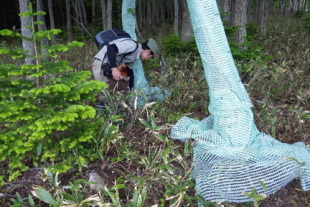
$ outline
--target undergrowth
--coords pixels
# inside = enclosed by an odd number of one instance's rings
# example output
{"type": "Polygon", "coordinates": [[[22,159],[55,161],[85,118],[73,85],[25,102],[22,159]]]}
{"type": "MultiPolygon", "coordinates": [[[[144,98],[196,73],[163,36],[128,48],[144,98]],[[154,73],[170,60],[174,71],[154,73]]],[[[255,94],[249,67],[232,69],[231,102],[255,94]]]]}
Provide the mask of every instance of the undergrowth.
{"type": "MultiPolygon", "coordinates": [[[[191,51],[179,49],[183,52],[172,54],[164,53],[162,36],[166,36],[180,45],[179,39],[168,35],[164,29],[155,38],[162,48],[161,55],[165,57],[165,73],[161,74],[160,58],[145,63],[145,73],[152,77],[151,85],[156,85],[171,91],[171,97],[162,103],[151,103],[140,109],[132,107],[129,102],[131,94],[124,98],[121,94],[105,92],[104,97],[108,97],[108,108],[97,112],[97,117],[100,122],[97,131],[98,135],[87,144],[80,142],[81,150],[72,152],[68,149],[53,162],[38,162],[38,170],[45,175],[40,177],[46,179],[33,189],[34,193],[27,200],[28,194],[21,190],[23,186],[15,187],[20,183],[12,181],[7,181],[8,185],[1,188],[0,192],[15,198],[11,203],[29,206],[32,198],[37,205],[43,205],[42,200],[55,206],[66,203],[73,205],[88,206],[92,204],[116,206],[197,206],[198,201],[206,206],[251,206],[251,204],[234,204],[222,202],[218,204],[204,201],[200,196],[195,194],[195,184],[190,175],[193,143],[189,142],[182,143],[169,138],[170,128],[184,115],[201,120],[209,115],[208,109],[209,101],[208,87],[205,78],[201,61],[193,44],[189,47],[191,51]],[[87,163],[73,163],[66,173],[56,174],[55,165],[66,159],[68,155],[76,158],[82,155],[89,159],[87,163]],[[90,190],[88,186],[93,183],[88,181],[89,174],[94,172],[99,174],[105,179],[103,189],[98,192],[90,190]],[[15,192],[20,192],[19,197],[15,192]],[[44,171],[44,167],[49,169],[44,171]]],[[[246,88],[250,95],[255,106],[253,110],[256,124],[260,131],[267,133],[283,142],[290,143],[303,140],[309,147],[310,132],[308,128],[310,121],[309,107],[310,91],[310,52],[308,31],[303,28],[301,19],[289,18],[284,22],[281,16],[269,19],[265,36],[257,35],[249,38],[254,49],[258,47],[260,52],[248,59],[236,59],[236,64],[246,88]],[[270,55],[271,59],[265,59],[270,55]]],[[[96,51],[93,41],[87,41],[84,47],[67,53],[62,52],[55,58],[55,62],[62,59],[68,60],[75,73],[89,71],[96,51]]],[[[285,198],[268,198],[261,203],[261,206],[294,205],[293,200],[306,206],[309,205],[307,194],[303,194],[306,199],[293,195],[295,187],[290,190],[290,195],[285,198]]],[[[8,60],[0,57],[1,63],[13,63],[20,66],[23,60],[8,60]]],[[[41,140],[38,140],[32,154],[36,155],[41,140]]],[[[54,133],[56,141],[62,139],[63,133],[54,133]]],[[[8,169],[7,160],[1,163],[2,169],[8,169]]],[[[7,204],[8,198],[0,200],[0,206],[7,204]]],[[[92,94],[99,100],[102,93],[92,94]]],[[[89,102],[83,102],[83,106],[94,105],[89,102]]],[[[11,49],[17,48],[17,45],[9,45],[11,49]]],[[[6,43],[2,41],[1,46],[7,47],[6,43]]],[[[47,150],[43,147],[41,153],[47,150]]]]}

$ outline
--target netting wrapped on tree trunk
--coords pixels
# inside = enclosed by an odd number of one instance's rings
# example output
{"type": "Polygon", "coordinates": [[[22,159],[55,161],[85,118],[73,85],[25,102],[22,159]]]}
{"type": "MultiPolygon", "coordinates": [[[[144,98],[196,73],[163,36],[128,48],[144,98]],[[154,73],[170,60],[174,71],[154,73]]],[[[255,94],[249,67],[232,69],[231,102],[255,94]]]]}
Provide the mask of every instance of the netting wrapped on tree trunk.
{"type": "Polygon", "coordinates": [[[235,65],[225,34],[219,11],[215,0],[187,0],[196,41],[204,67],[205,75],[209,88],[210,103],[209,108],[211,116],[199,121],[185,117],[179,120],[173,127],[171,133],[172,138],[184,141],[188,139],[194,139],[198,142],[194,148],[193,175],[196,180],[196,192],[207,200],[216,201],[247,202],[252,200],[243,194],[243,192],[251,192],[253,188],[260,194],[265,193],[269,195],[274,193],[293,179],[299,177],[301,181],[302,189],[306,191],[310,190],[310,149],[306,147],[304,143],[299,142],[291,145],[282,143],[268,135],[258,131],[255,125],[251,109],[252,103],[242,83],[235,65]],[[266,184],[266,191],[261,183],[266,184]]]}
{"type": "MultiPolygon", "coordinates": [[[[137,93],[139,93],[137,96],[138,100],[135,100],[135,105],[142,106],[146,104],[148,102],[153,101],[162,102],[166,96],[169,96],[170,94],[167,90],[163,89],[161,89],[158,87],[150,87],[150,86],[145,77],[144,71],[143,70],[142,63],[140,59],[138,59],[135,63],[134,70],[133,68],[134,76],[134,88],[137,93]]],[[[123,30],[130,34],[132,38],[132,39],[137,40],[136,34],[135,31],[135,18],[133,13],[135,9],[135,0],[124,0],[122,4],[122,18],[123,30]]]]}

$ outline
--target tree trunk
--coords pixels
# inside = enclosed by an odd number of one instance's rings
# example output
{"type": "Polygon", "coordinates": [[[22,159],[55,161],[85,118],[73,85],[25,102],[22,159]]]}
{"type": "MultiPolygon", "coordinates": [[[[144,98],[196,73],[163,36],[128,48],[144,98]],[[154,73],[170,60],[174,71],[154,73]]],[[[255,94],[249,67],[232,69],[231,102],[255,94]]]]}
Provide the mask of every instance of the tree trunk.
{"type": "Polygon", "coordinates": [[[260,28],[260,32],[263,34],[265,34],[266,24],[266,19],[268,15],[268,0],[261,0],[260,2],[259,0],[256,6],[256,10],[255,19],[257,23],[260,28]]]}
{"type": "Polygon", "coordinates": [[[166,2],[161,0],[160,5],[161,9],[160,7],[161,11],[161,15],[162,27],[165,27],[165,10],[164,3],[166,2]]]}
{"type": "MultiPolygon", "coordinates": [[[[25,26],[27,26],[31,25],[31,19],[29,15],[28,17],[24,18],[25,17],[20,17],[21,25],[21,32],[22,36],[29,38],[30,38],[32,32],[30,28],[25,28],[25,26]]],[[[24,39],[22,40],[23,44],[23,49],[29,51],[28,54],[29,55],[34,55],[34,45],[32,41],[28,41],[24,39]]],[[[20,12],[21,13],[29,11],[29,0],[19,0],[19,4],[20,12]]],[[[25,57],[25,64],[33,64],[35,59],[27,57],[26,59],[25,57]]]]}
{"type": "Polygon", "coordinates": [[[308,0],[308,13],[310,13],[310,0],[308,0]]]}
{"type": "Polygon", "coordinates": [[[107,10],[106,0],[101,0],[101,4],[102,16],[103,26],[103,30],[106,30],[107,26],[107,14],[106,10],[107,10]]]}
{"type": "Polygon", "coordinates": [[[182,0],[183,13],[182,22],[182,38],[181,36],[182,41],[187,41],[192,40],[193,32],[191,20],[190,16],[189,11],[186,0],[182,0]]]}
{"type": "Polygon", "coordinates": [[[112,27],[112,0],[107,0],[107,29],[111,29],[112,27]]]}
{"type": "Polygon", "coordinates": [[[179,20],[179,15],[178,17],[179,13],[179,7],[178,0],[174,0],[174,34],[178,36],[179,34],[178,30],[179,20]]]}
{"type": "MultiPolygon", "coordinates": [[[[151,16],[152,20],[151,31],[153,36],[157,35],[156,34],[156,12],[157,11],[153,12],[151,16]]],[[[157,10],[155,9],[159,7],[156,5],[156,0],[152,0],[152,11],[157,10]]]]}
{"type": "MultiPolygon", "coordinates": [[[[52,0],[48,0],[48,8],[50,20],[51,29],[55,29],[55,24],[53,10],[53,5],[52,0]]],[[[52,35],[51,38],[51,44],[54,45],[56,44],[56,39],[55,35],[52,35]]]]}
{"type": "MultiPolygon", "coordinates": [[[[38,15],[37,17],[37,21],[43,22],[44,24],[38,24],[38,31],[45,31],[46,29],[45,24],[44,17],[43,15],[38,15]]],[[[47,38],[43,38],[40,43],[41,47],[41,51],[43,53],[47,52],[47,49],[42,48],[43,47],[41,46],[48,45],[48,40],[47,38]]],[[[42,0],[37,0],[37,11],[43,11],[43,5],[42,0]]],[[[45,60],[47,60],[46,58],[45,60]]]]}
{"type": "Polygon", "coordinates": [[[284,6],[284,11],[283,12],[284,18],[286,18],[287,10],[287,0],[283,0],[285,1],[284,6]]]}
{"type": "Polygon", "coordinates": [[[66,10],[67,24],[67,28],[68,38],[69,42],[72,42],[73,40],[72,30],[71,19],[70,1],[71,0],[66,0],[66,10]]]}
{"type": "Polygon", "coordinates": [[[151,25],[152,21],[152,19],[151,14],[152,16],[151,9],[151,0],[147,0],[147,17],[148,25],[151,25]]]}
{"type": "Polygon", "coordinates": [[[92,0],[92,22],[93,26],[92,24],[92,31],[94,35],[95,33],[95,18],[96,12],[95,8],[96,0],[92,0]]]}
{"type": "Polygon", "coordinates": [[[142,13],[142,0],[138,0],[137,9],[137,19],[136,19],[139,30],[143,29],[142,28],[142,22],[143,18],[142,13]]]}
{"type": "MultiPolygon", "coordinates": [[[[232,0],[224,0],[224,4],[223,11],[225,13],[231,13],[232,9],[232,0]]],[[[230,22],[230,19],[231,15],[232,14],[228,15],[222,20],[229,22],[230,22]]]]}
{"type": "Polygon", "coordinates": [[[121,18],[122,20],[121,15],[121,0],[117,0],[117,18],[118,24],[121,26],[119,26],[121,29],[122,22],[121,18]]]}
{"type": "Polygon", "coordinates": [[[246,29],[247,17],[248,1],[240,0],[233,0],[234,6],[234,10],[232,10],[232,15],[231,20],[233,21],[232,24],[234,26],[242,26],[238,28],[237,33],[235,40],[235,43],[240,45],[241,44],[245,42],[245,38],[242,37],[246,36],[246,29]]]}
{"type": "Polygon", "coordinates": [[[290,0],[291,5],[290,6],[290,14],[293,14],[295,11],[295,0],[290,0]]]}
{"type": "Polygon", "coordinates": [[[82,8],[83,23],[86,29],[88,28],[87,14],[86,11],[85,6],[83,0],[80,0],[81,10],[82,8]]]}
{"type": "Polygon", "coordinates": [[[252,4],[252,0],[249,0],[248,5],[247,3],[248,7],[247,10],[247,14],[246,23],[249,23],[251,20],[251,10],[252,6],[251,8],[252,4]]]}

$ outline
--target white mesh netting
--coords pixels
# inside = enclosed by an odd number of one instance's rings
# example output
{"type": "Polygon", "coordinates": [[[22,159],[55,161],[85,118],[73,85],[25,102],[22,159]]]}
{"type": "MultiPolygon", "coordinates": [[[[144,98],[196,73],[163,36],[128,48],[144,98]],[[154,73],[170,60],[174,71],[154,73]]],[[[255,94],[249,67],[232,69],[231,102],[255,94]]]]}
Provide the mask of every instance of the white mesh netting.
{"type": "MultiPolygon", "coordinates": [[[[135,60],[135,65],[133,70],[134,74],[134,90],[140,94],[136,97],[139,99],[134,100],[132,100],[136,102],[134,104],[139,106],[140,107],[144,106],[147,103],[151,101],[155,101],[162,102],[166,96],[169,96],[170,94],[167,90],[163,90],[156,86],[157,87],[150,87],[150,86],[145,77],[143,69],[141,60],[139,58],[136,62],[135,60]]],[[[135,18],[132,12],[135,11],[135,0],[124,0],[122,4],[122,18],[123,30],[127,32],[131,35],[132,39],[137,40],[136,34],[135,31],[135,18]]]]}
{"type": "Polygon", "coordinates": [[[194,139],[198,142],[194,148],[193,175],[196,180],[196,192],[207,200],[216,201],[247,202],[252,200],[243,194],[243,192],[251,192],[253,187],[259,193],[265,193],[269,195],[275,192],[298,176],[301,181],[302,189],[306,191],[310,190],[310,149],[300,142],[292,145],[282,143],[266,134],[259,132],[255,126],[251,109],[252,103],[241,81],[229,48],[220,16],[215,0],[187,0],[191,16],[195,37],[204,67],[205,75],[209,87],[210,101],[209,110],[212,116],[200,121],[184,117],[176,123],[172,129],[171,138],[181,140],[194,139]],[[260,181],[268,187],[266,193],[260,181]]]}

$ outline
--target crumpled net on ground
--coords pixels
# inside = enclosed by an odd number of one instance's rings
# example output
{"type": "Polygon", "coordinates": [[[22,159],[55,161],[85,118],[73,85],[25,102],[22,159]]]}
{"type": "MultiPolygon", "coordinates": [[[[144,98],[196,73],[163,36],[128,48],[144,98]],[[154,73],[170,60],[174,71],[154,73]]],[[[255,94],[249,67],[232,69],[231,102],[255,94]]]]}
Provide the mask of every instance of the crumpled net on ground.
{"type": "MultiPolygon", "coordinates": [[[[136,94],[137,92],[138,102],[137,99],[133,100],[133,105],[140,107],[144,106],[147,103],[152,101],[161,102],[167,97],[170,96],[170,92],[164,89],[160,89],[159,87],[150,87],[150,86],[145,77],[141,60],[139,58],[136,62],[135,60],[135,65],[133,70],[134,74],[134,87],[136,94]]],[[[130,34],[131,35],[132,39],[137,40],[136,34],[135,31],[135,25],[136,21],[134,15],[130,12],[135,10],[135,0],[124,0],[122,4],[122,18],[123,30],[130,34]]]]}
{"type": "Polygon", "coordinates": [[[239,77],[227,40],[217,6],[216,0],[187,0],[190,12],[196,41],[203,63],[206,78],[209,88],[210,101],[209,110],[211,116],[199,121],[186,117],[179,120],[173,127],[171,133],[171,138],[184,141],[188,139],[195,139],[198,144],[194,147],[193,170],[193,176],[196,180],[196,192],[207,200],[216,201],[245,202],[253,200],[243,194],[243,192],[251,193],[253,188],[260,194],[265,193],[269,195],[274,193],[293,179],[299,177],[303,191],[310,191],[310,149],[306,147],[304,143],[299,142],[291,145],[282,143],[268,135],[258,131],[255,125],[251,109],[252,103],[239,77]],[[267,186],[266,191],[260,181],[267,186]]]}

